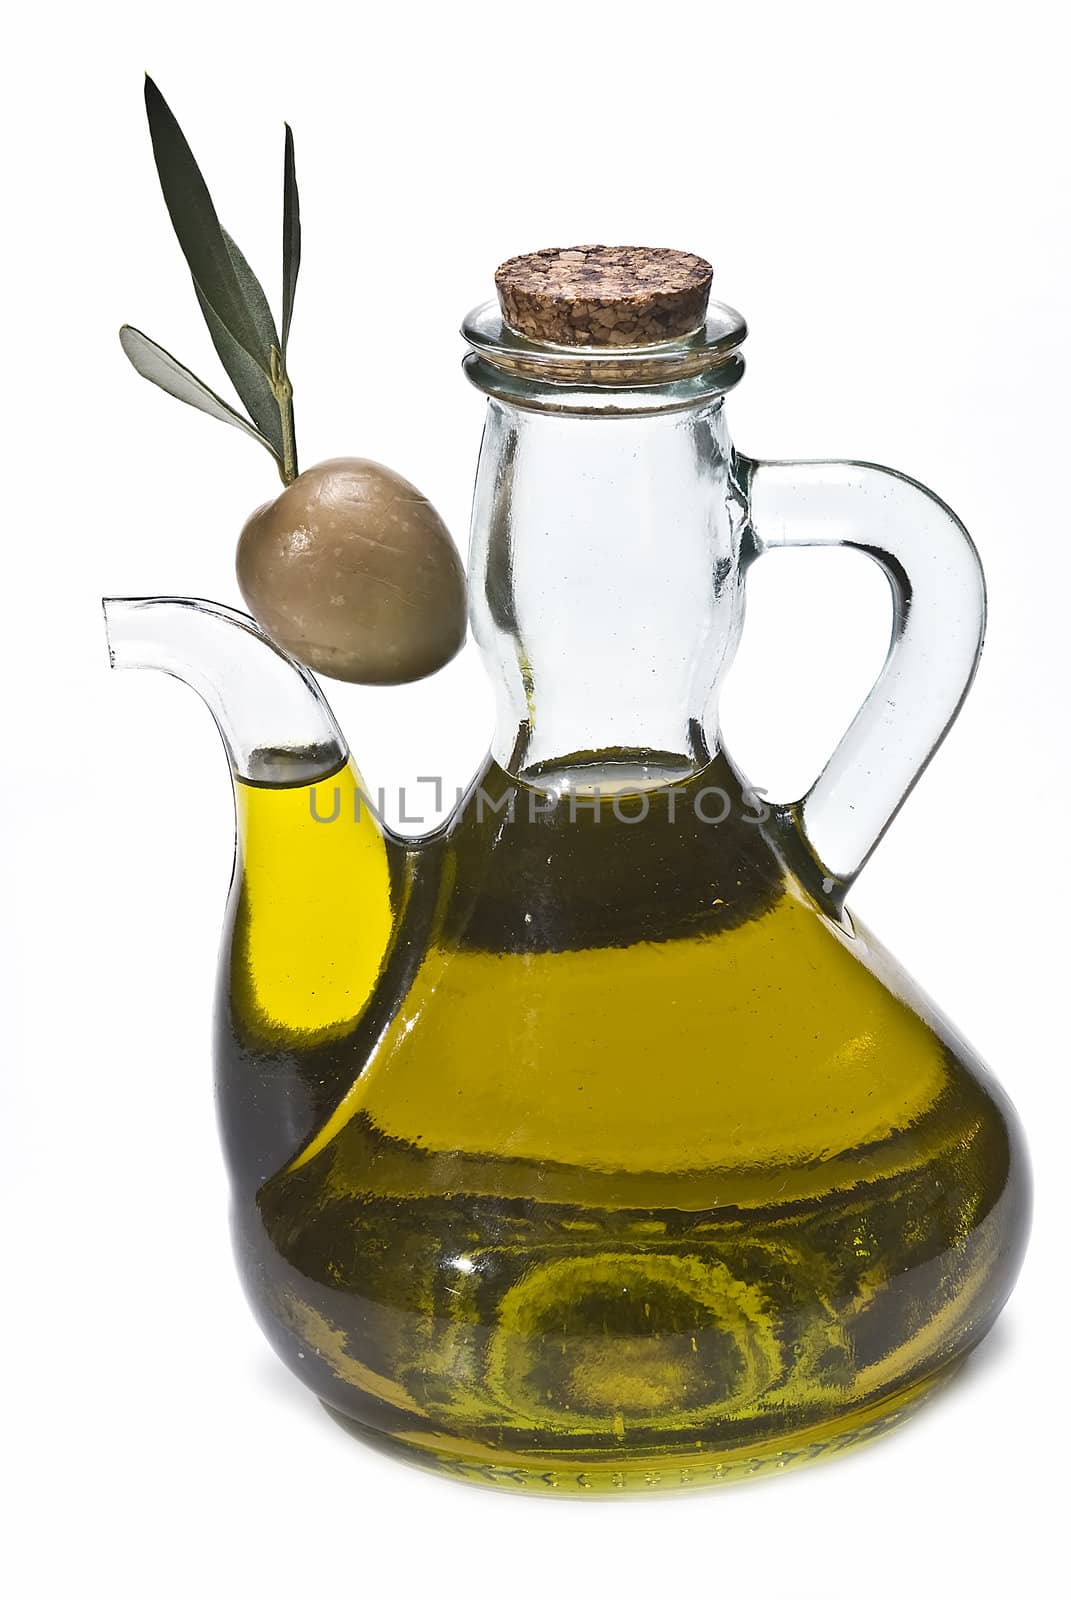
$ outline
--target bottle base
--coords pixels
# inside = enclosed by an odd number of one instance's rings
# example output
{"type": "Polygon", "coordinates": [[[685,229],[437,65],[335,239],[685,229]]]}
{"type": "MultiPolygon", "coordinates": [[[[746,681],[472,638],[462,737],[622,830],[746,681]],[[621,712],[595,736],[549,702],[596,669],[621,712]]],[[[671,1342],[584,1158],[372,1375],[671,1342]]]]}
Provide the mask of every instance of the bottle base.
{"type": "Polygon", "coordinates": [[[903,1389],[846,1414],[770,1440],[765,1446],[718,1449],[706,1443],[684,1450],[670,1446],[661,1452],[595,1456],[576,1450],[519,1453],[431,1432],[391,1435],[368,1427],[322,1401],[331,1418],[360,1440],[406,1463],[467,1483],[508,1491],[561,1497],[614,1498],[623,1494],[678,1493],[778,1473],[853,1449],[892,1430],[908,1418],[959,1371],[967,1355],[962,1355],[903,1389]]]}

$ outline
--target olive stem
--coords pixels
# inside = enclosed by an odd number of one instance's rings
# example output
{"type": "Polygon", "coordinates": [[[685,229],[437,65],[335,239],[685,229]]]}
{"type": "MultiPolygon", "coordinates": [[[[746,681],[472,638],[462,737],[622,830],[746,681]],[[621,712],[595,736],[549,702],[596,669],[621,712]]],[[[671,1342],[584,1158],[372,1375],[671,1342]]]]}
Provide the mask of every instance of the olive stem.
{"type": "Polygon", "coordinates": [[[292,484],[298,475],[293,407],[293,390],[280,352],[274,345],[271,350],[271,366],[270,381],[280,414],[283,449],[283,458],[279,465],[280,478],[285,486],[292,484]]]}

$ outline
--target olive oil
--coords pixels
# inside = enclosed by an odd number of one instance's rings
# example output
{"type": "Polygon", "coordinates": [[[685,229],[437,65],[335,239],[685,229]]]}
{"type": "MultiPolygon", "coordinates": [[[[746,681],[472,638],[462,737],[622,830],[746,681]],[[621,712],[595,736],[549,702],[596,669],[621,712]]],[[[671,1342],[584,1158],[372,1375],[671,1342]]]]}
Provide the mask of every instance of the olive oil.
{"type": "Polygon", "coordinates": [[[355,768],[350,763],[316,786],[236,783],[236,800],[243,871],[238,908],[234,965],[235,999],[248,1034],[265,1043],[298,1038],[304,1045],[346,1032],[362,1010],[376,980],[393,925],[388,844],[375,821],[355,768]],[[354,890],[360,892],[359,915],[355,911],[354,890]]]}
{"type": "Polygon", "coordinates": [[[786,867],[776,834],[723,756],[674,783],[647,752],[609,752],[526,782],[490,763],[448,828],[409,849],[381,832],[350,766],[312,786],[238,786],[240,842],[219,1011],[221,1107],[236,1186],[235,1232],[249,1294],[274,1345],[331,1408],[370,1435],[475,1481],[580,1492],[695,1485],[815,1453],[880,1429],[969,1350],[990,1326],[1016,1274],[1028,1212],[1026,1165],[1004,1102],[968,1050],[862,929],[813,896],[786,867]]]}
{"type": "MultiPolygon", "coordinates": [[[[238,612],[181,597],[108,603],[112,662],[167,670],[195,686],[215,716],[236,780],[240,841],[220,970],[216,1061],[237,1251],[250,1300],[276,1350],[342,1422],[373,1442],[463,1479],[543,1492],[609,1494],[686,1487],[791,1464],[869,1437],[912,1409],[987,1332],[1014,1282],[1026,1238],[1030,1175],[1015,1114],[971,1050],[844,907],[844,898],[957,714],[979,659],[985,619],[984,579],[971,539],[943,501],[899,472],[855,462],[762,462],[733,448],[723,402],[743,373],[744,318],[725,304],[702,308],[711,269],[687,252],[592,246],[510,259],[495,276],[501,299],[465,319],[466,374],[489,399],[473,500],[467,614],[496,691],[492,758],[445,826],[413,844],[394,839],[371,812],[319,684],[238,612]],[[743,626],[747,574],[769,549],[851,547],[875,561],[890,583],[894,622],[883,670],[817,780],[797,803],[767,811],[721,751],[718,705],[743,626]]],[[[324,583],[330,633],[383,682],[423,638],[425,668],[446,657],[428,631],[428,567],[406,560],[405,504],[355,554],[323,524],[318,579],[284,562],[297,655],[336,671],[338,654],[307,654],[324,583]],[[372,564],[388,584],[351,583],[372,564]]]]}

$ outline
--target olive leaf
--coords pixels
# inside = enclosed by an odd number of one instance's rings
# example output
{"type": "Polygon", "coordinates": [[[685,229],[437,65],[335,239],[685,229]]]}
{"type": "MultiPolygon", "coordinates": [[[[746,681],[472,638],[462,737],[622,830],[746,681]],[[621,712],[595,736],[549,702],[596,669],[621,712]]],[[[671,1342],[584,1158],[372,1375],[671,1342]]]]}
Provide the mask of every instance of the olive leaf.
{"type": "Polygon", "coordinates": [[[261,368],[233,338],[198,289],[198,301],[215,348],[236,392],[259,431],[270,440],[274,452],[282,458],[282,435],[279,411],[271,382],[261,368]]]}
{"type": "MultiPolygon", "coordinates": [[[[300,223],[291,131],[287,126],[284,159],[284,331],[281,339],[264,290],[241,250],[221,226],[205,181],[178,123],[152,78],[145,77],[145,102],[155,161],[168,211],[192,277],[199,305],[219,357],[251,421],[251,425],[157,345],[151,357],[133,340],[139,359],[152,370],[137,369],[180,399],[249,430],[273,453],[284,485],[293,482],[298,472],[293,406],[293,388],[286,370],[285,351],[300,255],[300,223]]],[[[123,347],[133,362],[130,340],[123,347]]]]}
{"type": "Polygon", "coordinates": [[[221,230],[241,289],[263,347],[269,355],[269,367],[271,348],[280,346],[280,340],[266,295],[248,262],[234,240],[225,230],[221,230]]]}
{"type": "Polygon", "coordinates": [[[166,350],[133,326],[124,324],[119,335],[122,347],[135,370],[143,377],[177,399],[243,431],[258,441],[278,460],[278,454],[267,438],[255,427],[166,350]]]}
{"type": "MultiPolygon", "coordinates": [[[[233,337],[195,282],[199,304],[218,355],[238,395],[254,422],[281,459],[283,454],[283,438],[278,399],[270,377],[233,337]]],[[[236,243],[224,230],[223,237],[255,323],[269,353],[279,342],[272,314],[263,290],[236,243]]]]}
{"type": "Polygon", "coordinates": [[[247,297],[203,177],[178,123],[152,78],[145,76],[145,103],[155,160],[164,198],[179,242],[198,290],[234,341],[267,373],[270,369],[270,344],[265,348],[254,310],[247,297]]]}
{"type": "Polygon", "coordinates": [[[283,256],[282,316],[281,320],[282,336],[280,350],[285,358],[301,256],[301,232],[299,198],[296,177],[293,134],[289,124],[285,124],[284,157],[283,256]]]}

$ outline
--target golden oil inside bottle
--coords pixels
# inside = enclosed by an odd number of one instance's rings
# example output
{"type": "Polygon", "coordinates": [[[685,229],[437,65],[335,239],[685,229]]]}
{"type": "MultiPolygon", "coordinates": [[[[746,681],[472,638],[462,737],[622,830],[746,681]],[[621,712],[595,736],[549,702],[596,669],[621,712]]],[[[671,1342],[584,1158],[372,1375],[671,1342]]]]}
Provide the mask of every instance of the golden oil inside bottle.
{"type": "Polygon", "coordinates": [[[667,1487],[713,1479],[861,1436],[939,1375],[987,1330],[1014,1276],[1027,1210],[1025,1166],[1004,1114],[969,1053],[864,933],[831,917],[791,878],[723,759],[680,784],[639,787],[624,755],[629,778],[572,810],[491,765],[451,828],[408,852],[385,840],[366,807],[353,809],[359,782],[351,768],[313,788],[240,790],[244,846],[221,1023],[221,1093],[232,1144],[250,1149],[236,1223],[248,1288],[276,1347],[337,1412],[465,1477],[563,1490],[667,1487]],[[729,796],[722,820],[695,803],[701,789],[729,796]]]}
{"type": "Polygon", "coordinates": [[[339,771],[315,784],[292,787],[239,781],[235,784],[241,876],[239,926],[232,976],[246,1028],[266,1042],[294,1037],[306,1045],[349,1030],[372,992],[393,924],[387,846],[352,762],[339,771]]]}

